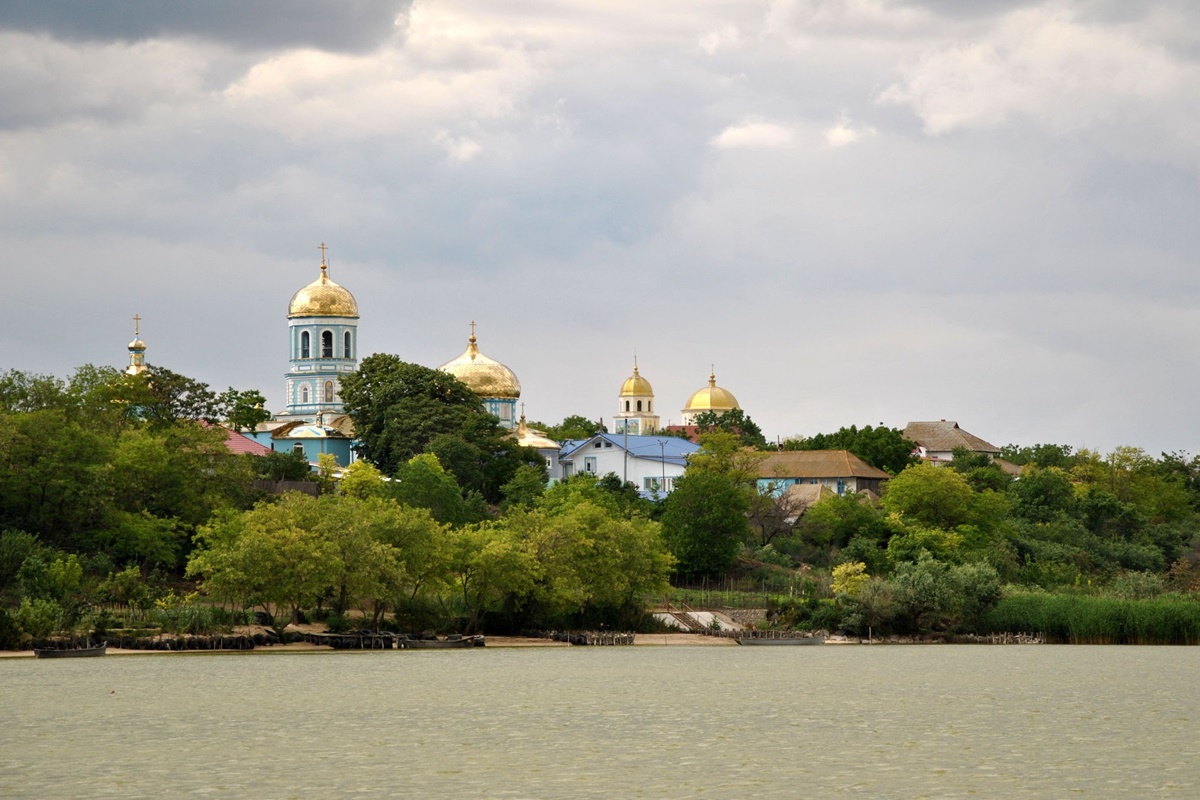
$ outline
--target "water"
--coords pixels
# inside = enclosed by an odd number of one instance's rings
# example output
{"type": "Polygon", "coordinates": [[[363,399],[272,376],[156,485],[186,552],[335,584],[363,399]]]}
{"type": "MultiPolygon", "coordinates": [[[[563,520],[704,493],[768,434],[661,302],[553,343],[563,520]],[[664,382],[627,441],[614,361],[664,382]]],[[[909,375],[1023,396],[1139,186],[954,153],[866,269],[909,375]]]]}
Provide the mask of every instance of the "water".
{"type": "Polygon", "coordinates": [[[113,797],[713,798],[1200,797],[1200,706],[1194,693],[1200,659],[1198,648],[1004,646],[825,647],[819,648],[657,647],[114,657],[92,660],[0,661],[0,798],[98,798],[113,797]]]}

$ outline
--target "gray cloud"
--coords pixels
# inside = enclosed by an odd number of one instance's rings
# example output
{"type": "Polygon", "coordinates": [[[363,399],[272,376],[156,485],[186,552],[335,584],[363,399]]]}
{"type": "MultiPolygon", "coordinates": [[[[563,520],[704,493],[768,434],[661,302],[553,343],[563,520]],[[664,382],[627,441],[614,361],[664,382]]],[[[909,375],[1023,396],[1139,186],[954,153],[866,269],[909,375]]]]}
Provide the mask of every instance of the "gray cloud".
{"type": "Polygon", "coordinates": [[[195,37],[237,48],[268,50],[293,47],[309,47],[335,51],[360,52],[372,49],[394,37],[396,19],[406,13],[413,0],[206,0],[202,3],[189,0],[123,0],[118,4],[76,0],[6,0],[0,3],[0,29],[22,31],[71,41],[90,42],[116,41],[131,42],[162,38],[195,37]]]}
{"type": "Polygon", "coordinates": [[[10,23],[0,51],[0,242],[14,267],[1,301],[3,365],[61,374],[84,362],[122,363],[133,312],[142,314],[150,359],[218,386],[261,387],[278,407],[286,362],[286,302],[315,275],[319,241],[329,242],[333,275],[360,298],[362,346],[434,366],[461,353],[470,319],[479,320],[482,350],[518,371],[530,418],[555,421],[570,413],[610,416],[635,350],[667,419],[706,381],[710,367],[771,436],[944,416],[989,440],[1200,450],[1188,398],[1200,391],[1197,253],[1196,84],[1185,41],[1158,13],[1109,21],[1092,3],[953,4],[795,2],[626,7],[475,3],[416,5],[404,40],[369,38],[392,22],[364,24],[341,48],[286,34],[224,31],[224,21],[196,31],[181,22],[73,21],[60,28],[10,23]]]}

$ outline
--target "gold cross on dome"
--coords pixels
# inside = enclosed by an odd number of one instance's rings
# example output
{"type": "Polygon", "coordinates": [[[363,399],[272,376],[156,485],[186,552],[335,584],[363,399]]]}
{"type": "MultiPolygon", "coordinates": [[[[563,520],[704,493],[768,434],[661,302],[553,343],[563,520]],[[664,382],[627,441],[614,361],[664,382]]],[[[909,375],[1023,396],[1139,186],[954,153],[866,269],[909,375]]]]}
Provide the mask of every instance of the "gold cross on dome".
{"type": "Polygon", "coordinates": [[[322,258],[321,267],[327,267],[326,258],[326,252],[327,248],[326,244],[323,242],[318,246],[322,253],[322,258]]]}
{"type": "Polygon", "coordinates": [[[140,335],[140,317],[136,312],[133,317],[135,324],[135,339],[140,335]]]}

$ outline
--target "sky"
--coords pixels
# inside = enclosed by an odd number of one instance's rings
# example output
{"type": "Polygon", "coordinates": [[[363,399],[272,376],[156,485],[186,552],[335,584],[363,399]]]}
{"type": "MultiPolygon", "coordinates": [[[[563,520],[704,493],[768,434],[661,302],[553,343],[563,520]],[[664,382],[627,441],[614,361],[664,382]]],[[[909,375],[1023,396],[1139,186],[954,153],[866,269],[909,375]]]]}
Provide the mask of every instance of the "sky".
{"type": "Polygon", "coordinates": [[[856,426],[948,419],[996,445],[1055,442],[1107,452],[1118,445],[1200,453],[1200,269],[1200,5],[1188,0],[761,0],[504,0],[257,0],[127,0],[121,4],[0,0],[0,242],[8,273],[0,300],[0,368],[64,376],[86,363],[125,366],[136,312],[149,361],[222,388],[259,389],[281,411],[287,362],[287,302],[317,276],[324,241],[332,277],[358,298],[360,353],[384,352],[433,367],[461,354],[474,319],[481,351],[517,372],[528,418],[553,423],[570,414],[610,419],[635,356],[667,424],[712,371],[771,440],[856,426]]]}

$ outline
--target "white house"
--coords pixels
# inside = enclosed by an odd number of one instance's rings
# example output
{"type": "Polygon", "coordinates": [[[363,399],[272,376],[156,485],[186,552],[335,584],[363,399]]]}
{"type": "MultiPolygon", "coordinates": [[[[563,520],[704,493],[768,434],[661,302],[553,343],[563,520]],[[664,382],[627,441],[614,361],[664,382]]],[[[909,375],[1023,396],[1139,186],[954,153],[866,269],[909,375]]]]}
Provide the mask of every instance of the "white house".
{"type": "Polygon", "coordinates": [[[559,457],[563,478],[585,471],[600,477],[611,473],[624,481],[633,482],[642,492],[665,495],[672,490],[675,481],[685,473],[687,457],[699,450],[699,446],[687,440],[675,437],[600,433],[588,439],[568,441],[563,445],[559,457]]]}

